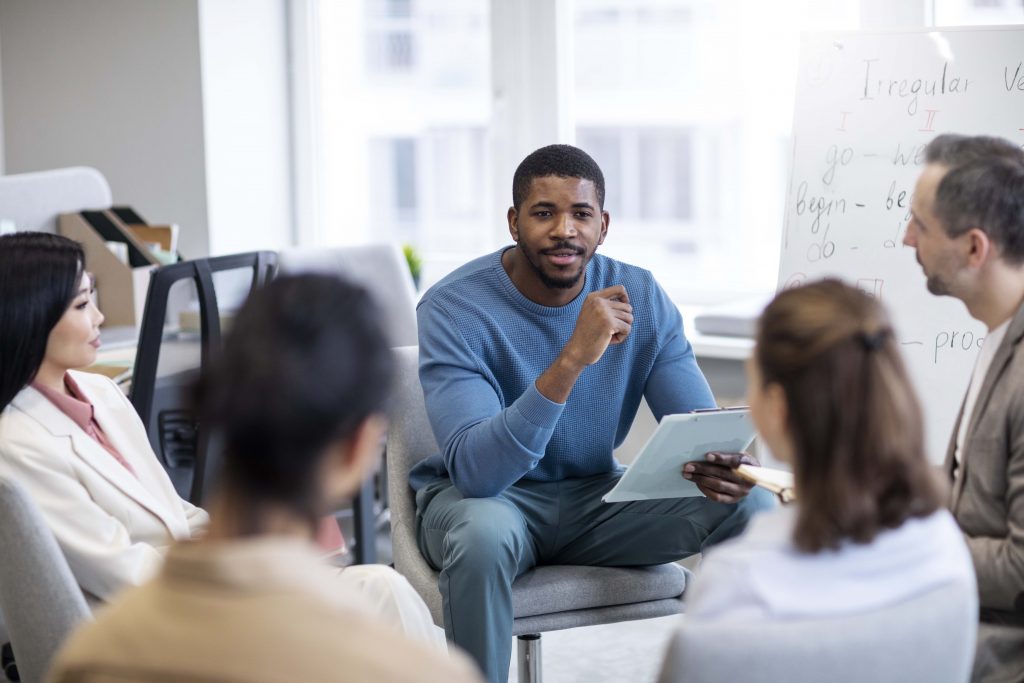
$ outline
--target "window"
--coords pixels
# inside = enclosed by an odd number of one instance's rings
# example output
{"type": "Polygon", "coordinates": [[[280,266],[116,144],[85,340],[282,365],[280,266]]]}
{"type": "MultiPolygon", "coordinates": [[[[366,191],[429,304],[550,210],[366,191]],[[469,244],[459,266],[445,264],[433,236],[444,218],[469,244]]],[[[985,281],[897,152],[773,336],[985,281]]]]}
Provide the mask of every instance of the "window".
{"type": "Polygon", "coordinates": [[[359,3],[318,0],[318,81],[314,84],[320,103],[314,135],[320,159],[320,217],[314,241],[327,244],[391,241],[415,245],[424,259],[424,281],[433,282],[458,264],[496,247],[491,232],[484,231],[489,188],[488,133],[491,118],[490,79],[489,3],[484,0],[369,0],[359,3]]]}
{"type": "Polygon", "coordinates": [[[513,141],[530,139],[531,116],[508,117],[508,87],[517,88],[516,97],[534,97],[530,77],[492,85],[492,56],[500,74],[525,68],[556,69],[554,62],[569,56],[567,107],[551,107],[558,126],[548,126],[592,154],[607,174],[606,204],[613,218],[604,253],[651,269],[672,296],[680,300],[708,302],[774,288],[787,179],[791,122],[800,31],[857,28],[859,0],[572,0],[557,0],[556,27],[533,24],[538,7],[511,10],[499,0],[308,0],[316,6],[317,54],[315,149],[319,164],[315,242],[330,244],[388,240],[412,244],[421,251],[427,286],[467,260],[507,243],[500,217],[508,199],[494,183],[514,171],[507,156],[513,141]],[[523,22],[505,21],[505,11],[523,22]]]}
{"type": "Polygon", "coordinates": [[[797,68],[799,30],[857,28],[857,2],[792,0],[763,3],[752,0],[575,0],[575,102],[577,143],[593,155],[607,175],[606,207],[613,217],[604,253],[649,268],[676,299],[710,302],[775,287],[788,167],[789,136],[797,68]]]}
{"type": "Polygon", "coordinates": [[[1020,0],[932,0],[934,9],[934,25],[939,26],[1019,24],[1024,22],[1024,3],[1020,0]]]}

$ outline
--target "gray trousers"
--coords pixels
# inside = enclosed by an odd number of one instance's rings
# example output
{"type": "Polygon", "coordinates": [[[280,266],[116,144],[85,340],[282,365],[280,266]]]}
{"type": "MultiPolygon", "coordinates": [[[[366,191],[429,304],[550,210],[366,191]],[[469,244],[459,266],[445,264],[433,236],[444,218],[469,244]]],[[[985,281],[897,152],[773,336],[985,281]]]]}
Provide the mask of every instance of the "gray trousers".
{"type": "Polygon", "coordinates": [[[600,498],[614,486],[621,474],[615,473],[553,482],[520,481],[493,498],[464,498],[447,477],[435,479],[417,492],[417,531],[420,550],[429,563],[440,572],[439,585],[443,600],[446,637],[474,657],[490,682],[506,683],[512,647],[512,583],[517,577],[537,565],[645,566],[670,562],[695,554],[742,531],[754,512],[775,506],[774,497],[758,488],[738,504],[721,504],[702,497],[605,504],[600,498]]]}

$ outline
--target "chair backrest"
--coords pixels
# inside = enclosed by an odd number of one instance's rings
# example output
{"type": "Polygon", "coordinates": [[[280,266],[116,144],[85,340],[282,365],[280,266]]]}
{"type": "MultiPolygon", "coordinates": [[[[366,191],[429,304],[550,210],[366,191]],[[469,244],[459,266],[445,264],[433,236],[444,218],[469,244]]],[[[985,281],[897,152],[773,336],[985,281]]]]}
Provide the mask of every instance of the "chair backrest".
{"type": "MultiPolygon", "coordinates": [[[[252,270],[249,291],[262,285],[274,276],[278,257],[275,252],[263,251],[186,261],[162,267],[152,271],[139,337],[131,385],[131,401],[145,426],[154,450],[169,470],[175,465],[167,460],[163,442],[175,439],[163,434],[159,411],[154,411],[158,369],[171,289],[178,281],[189,280],[194,282],[198,296],[200,329],[199,372],[221,348],[221,315],[213,275],[220,272],[252,270]]],[[[166,428],[196,434],[196,450],[189,498],[192,503],[200,504],[209,475],[215,464],[210,452],[211,435],[198,429],[194,418],[180,417],[166,428]]],[[[175,413],[185,413],[184,405],[175,407],[175,413]]]]}
{"type": "Polygon", "coordinates": [[[355,246],[327,248],[301,247],[284,250],[279,253],[279,271],[284,274],[310,272],[340,275],[366,288],[382,309],[390,346],[394,347],[417,344],[416,301],[415,288],[409,268],[401,249],[396,244],[380,243],[355,246]]]}
{"type": "Polygon", "coordinates": [[[405,575],[421,572],[427,566],[418,549],[415,532],[416,513],[414,496],[409,484],[409,470],[420,461],[439,450],[427,417],[423,393],[418,374],[419,359],[417,346],[407,346],[394,349],[397,367],[391,421],[388,432],[386,451],[394,563],[397,571],[405,575]]]}
{"type": "Polygon", "coordinates": [[[727,680],[739,683],[767,683],[775,681],[849,683],[865,681],[927,681],[931,683],[965,683],[970,677],[977,630],[977,595],[973,585],[951,583],[901,603],[865,613],[828,618],[763,621],[737,620],[688,620],[671,636],[659,683],[708,683],[727,680]]]}
{"type": "Polygon", "coordinates": [[[41,681],[53,657],[65,639],[78,623],[91,617],[86,601],[52,533],[34,504],[19,484],[0,477],[0,548],[6,549],[0,565],[0,610],[4,617],[22,682],[41,681]]]}

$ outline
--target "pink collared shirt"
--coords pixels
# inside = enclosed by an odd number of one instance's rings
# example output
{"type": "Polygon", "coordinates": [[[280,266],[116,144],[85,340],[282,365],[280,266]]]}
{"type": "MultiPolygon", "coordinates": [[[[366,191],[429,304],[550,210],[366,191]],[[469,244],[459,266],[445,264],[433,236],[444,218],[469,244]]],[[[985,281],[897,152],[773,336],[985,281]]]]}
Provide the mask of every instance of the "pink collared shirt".
{"type": "Polygon", "coordinates": [[[32,387],[37,390],[109,453],[133,475],[137,477],[135,470],[110,441],[95,418],[94,406],[90,403],[70,374],[66,373],[64,377],[64,384],[70,395],[58,392],[35,381],[31,382],[32,387]]]}

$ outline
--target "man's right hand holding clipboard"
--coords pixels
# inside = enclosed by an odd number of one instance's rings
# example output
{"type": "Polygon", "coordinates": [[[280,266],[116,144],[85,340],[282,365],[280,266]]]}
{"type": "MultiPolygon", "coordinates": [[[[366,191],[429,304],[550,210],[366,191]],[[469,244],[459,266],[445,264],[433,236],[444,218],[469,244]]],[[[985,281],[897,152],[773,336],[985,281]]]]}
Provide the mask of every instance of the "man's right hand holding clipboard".
{"type": "Polygon", "coordinates": [[[723,503],[736,503],[746,496],[754,486],[752,482],[740,475],[736,470],[742,464],[760,466],[759,460],[747,453],[708,452],[704,462],[692,461],[685,464],[682,469],[682,476],[694,482],[700,490],[708,499],[723,503]]]}

